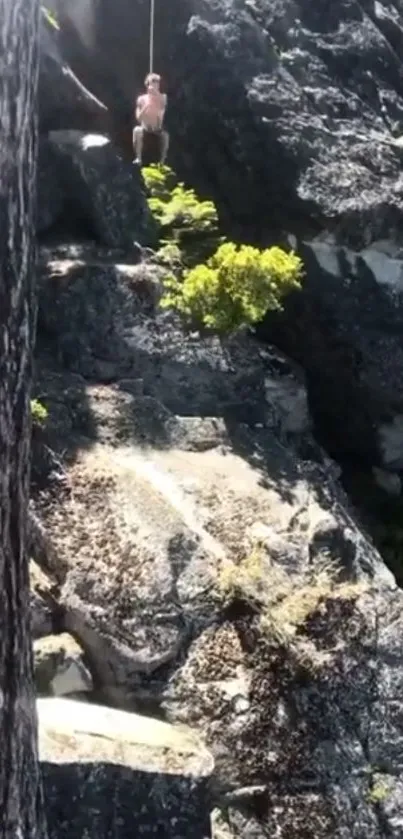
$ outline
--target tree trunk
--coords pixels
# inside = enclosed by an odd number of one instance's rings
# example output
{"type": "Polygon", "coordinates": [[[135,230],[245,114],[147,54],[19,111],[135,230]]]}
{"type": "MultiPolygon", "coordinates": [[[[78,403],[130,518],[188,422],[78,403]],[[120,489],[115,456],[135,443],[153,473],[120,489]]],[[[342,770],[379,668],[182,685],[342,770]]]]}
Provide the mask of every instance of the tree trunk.
{"type": "Polygon", "coordinates": [[[36,720],[30,631],[28,562],[26,552],[26,531],[28,506],[30,431],[29,403],[35,319],[34,283],[34,215],[37,135],[36,118],[36,93],[37,89],[39,0],[0,0],[0,839],[40,839],[44,836],[41,789],[38,764],[36,720]]]}

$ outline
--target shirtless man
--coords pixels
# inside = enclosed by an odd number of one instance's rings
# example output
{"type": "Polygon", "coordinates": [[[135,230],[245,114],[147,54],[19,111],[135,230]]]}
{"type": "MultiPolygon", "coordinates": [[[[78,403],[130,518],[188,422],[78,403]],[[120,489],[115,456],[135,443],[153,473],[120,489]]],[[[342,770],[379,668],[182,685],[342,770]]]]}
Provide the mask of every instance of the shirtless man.
{"type": "Polygon", "coordinates": [[[135,162],[142,166],[142,158],[144,135],[150,133],[159,135],[161,144],[160,160],[161,164],[165,163],[169,145],[169,136],[167,131],[163,129],[163,121],[167,104],[167,95],[160,92],[160,76],[151,72],[145,80],[146,93],[138,97],[136,105],[136,119],[140,124],[134,128],[133,135],[133,145],[136,158],[135,162]]]}

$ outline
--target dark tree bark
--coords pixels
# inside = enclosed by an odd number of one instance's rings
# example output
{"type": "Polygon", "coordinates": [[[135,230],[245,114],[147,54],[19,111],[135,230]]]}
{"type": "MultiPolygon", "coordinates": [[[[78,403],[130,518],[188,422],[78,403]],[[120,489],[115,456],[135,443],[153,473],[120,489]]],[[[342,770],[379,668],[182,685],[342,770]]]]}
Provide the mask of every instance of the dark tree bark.
{"type": "Polygon", "coordinates": [[[29,609],[29,583],[26,544],[29,480],[30,423],[29,408],[32,356],[35,322],[33,237],[37,146],[36,105],[38,48],[39,0],[0,0],[0,839],[43,839],[41,787],[38,763],[35,700],[33,683],[29,609]]]}

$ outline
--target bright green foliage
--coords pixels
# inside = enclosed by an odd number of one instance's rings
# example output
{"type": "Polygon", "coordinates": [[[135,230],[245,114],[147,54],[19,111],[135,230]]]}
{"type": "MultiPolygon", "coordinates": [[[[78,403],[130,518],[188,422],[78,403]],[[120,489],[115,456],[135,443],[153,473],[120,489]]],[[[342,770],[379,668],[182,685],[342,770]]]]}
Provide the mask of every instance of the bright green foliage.
{"type": "Polygon", "coordinates": [[[165,307],[172,307],[202,325],[222,332],[231,331],[243,325],[251,325],[261,320],[267,311],[280,309],[283,296],[293,288],[299,288],[302,275],[302,262],[293,252],[289,254],[277,247],[261,251],[253,247],[225,243],[216,248],[220,242],[219,225],[216,209],[212,202],[200,200],[192,189],[186,189],[183,183],[179,183],[170,167],[153,165],[142,170],[149,196],[149,206],[160,227],[166,243],[158,252],[159,259],[172,273],[165,281],[166,293],[160,304],[165,307]]]}
{"type": "Polygon", "coordinates": [[[178,245],[172,241],[168,241],[163,243],[162,247],[159,248],[157,254],[159,262],[172,270],[176,269],[181,270],[183,266],[182,257],[182,253],[178,245]]]}
{"type": "Polygon", "coordinates": [[[177,184],[178,180],[174,172],[168,166],[162,165],[151,165],[142,169],[142,173],[146,186],[151,198],[160,199],[164,204],[170,201],[172,191],[177,184]]]}
{"type": "Polygon", "coordinates": [[[230,242],[221,245],[212,257],[204,264],[200,264],[185,273],[183,279],[171,277],[166,280],[167,293],[162,301],[162,306],[175,308],[184,315],[220,332],[232,331],[244,325],[251,325],[260,321],[269,310],[281,310],[281,299],[293,289],[300,288],[303,271],[302,260],[292,252],[287,253],[277,246],[262,251],[252,246],[238,246],[230,242]]]}
{"type": "Polygon", "coordinates": [[[48,412],[45,406],[37,399],[33,399],[30,404],[31,406],[31,410],[32,422],[34,426],[39,426],[41,427],[45,425],[48,418],[48,412]]]}
{"type": "Polygon", "coordinates": [[[215,207],[213,203],[209,201],[200,201],[193,190],[184,188],[183,184],[178,184],[172,192],[170,201],[165,205],[161,220],[162,226],[167,227],[179,226],[183,228],[191,228],[199,233],[212,231],[216,229],[217,225],[217,215],[215,207]]]}
{"type": "Polygon", "coordinates": [[[183,183],[179,183],[173,171],[167,166],[153,166],[143,168],[142,172],[149,194],[149,204],[151,211],[164,231],[181,232],[191,231],[200,234],[216,232],[218,228],[218,220],[216,208],[212,202],[200,200],[192,189],[186,189],[183,183]]]}

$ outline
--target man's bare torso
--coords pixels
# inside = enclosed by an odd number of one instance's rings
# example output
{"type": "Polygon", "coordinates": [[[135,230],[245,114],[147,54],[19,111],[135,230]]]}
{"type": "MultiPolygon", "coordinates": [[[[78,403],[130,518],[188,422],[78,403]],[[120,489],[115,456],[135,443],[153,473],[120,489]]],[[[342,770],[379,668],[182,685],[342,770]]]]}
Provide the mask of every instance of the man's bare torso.
{"type": "Polygon", "coordinates": [[[149,92],[140,96],[137,101],[137,106],[136,111],[138,120],[143,128],[149,131],[160,131],[162,128],[164,116],[166,108],[167,100],[166,94],[163,94],[159,92],[149,92]]]}

